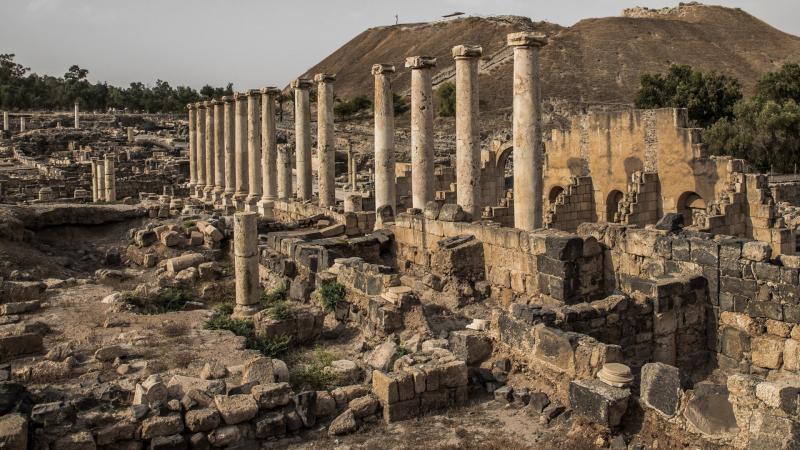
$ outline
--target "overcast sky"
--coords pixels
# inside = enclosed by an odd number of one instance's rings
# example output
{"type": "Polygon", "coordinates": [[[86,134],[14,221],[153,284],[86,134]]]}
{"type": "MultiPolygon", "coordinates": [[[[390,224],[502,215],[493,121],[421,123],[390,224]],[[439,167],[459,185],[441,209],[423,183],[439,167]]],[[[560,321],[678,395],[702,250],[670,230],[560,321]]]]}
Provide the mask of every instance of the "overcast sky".
{"type": "MultiPolygon", "coordinates": [[[[363,0],[78,0],[0,0],[0,53],[16,53],[17,61],[37,72],[60,76],[74,63],[90,70],[89,78],[124,86],[133,81],[151,83],[160,78],[174,85],[190,85],[197,88],[207,83],[218,86],[233,82],[236,90],[272,85],[282,86],[368,27],[394,24],[396,13],[401,23],[430,21],[453,11],[482,15],[511,14],[568,25],[589,17],[618,16],[624,8],[636,5],[654,7],[675,6],[677,2],[642,0],[363,0]]],[[[800,36],[800,0],[716,0],[716,4],[739,7],[783,31],[800,36]]]]}

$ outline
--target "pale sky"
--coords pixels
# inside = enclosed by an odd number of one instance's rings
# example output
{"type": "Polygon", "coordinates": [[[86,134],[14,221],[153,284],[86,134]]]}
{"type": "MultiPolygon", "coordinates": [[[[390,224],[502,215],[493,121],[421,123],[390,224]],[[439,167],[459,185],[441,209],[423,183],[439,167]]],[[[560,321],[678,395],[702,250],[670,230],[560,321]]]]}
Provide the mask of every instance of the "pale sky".
{"type": "MultiPolygon", "coordinates": [[[[207,83],[218,87],[232,81],[236,90],[272,85],[283,86],[368,27],[394,24],[396,13],[402,23],[430,21],[455,11],[478,15],[520,15],[568,26],[584,18],[618,16],[624,8],[638,5],[657,8],[675,6],[677,2],[642,0],[359,0],[295,0],[291,1],[255,0],[0,0],[0,53],[16,53],[16,60],[37,72],[61,76],[72,63],[90,70],[89,80],[127,86],[132,80],[150,84],[160,78],[174,85],[189,85],[197,88],[207,83]]],[[[783,31],[800,36],[800,11],[797,0],[718,0],[713,3],[740,8],[783,31]]]]}

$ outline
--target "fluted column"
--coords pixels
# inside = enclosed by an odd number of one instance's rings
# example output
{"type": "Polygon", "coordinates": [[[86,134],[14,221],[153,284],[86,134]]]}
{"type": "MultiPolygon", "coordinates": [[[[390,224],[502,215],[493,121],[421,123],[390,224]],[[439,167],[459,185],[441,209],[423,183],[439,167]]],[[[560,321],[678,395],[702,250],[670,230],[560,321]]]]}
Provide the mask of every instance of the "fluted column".
{"type": "Polygon", "coordinates": [[[80,128],[79,117],[79,102],[75,100],[74,105],[74,126],[75,130],[80,128]]]}
{"type": "Polygon", "coordinates": [[[427,202],[434,199],[434,183],[433,112],[431,73],[436,64],[436,59],[431,57],[415,56],[406,59],[405,66],[411,69],[411,152],[412,174],[412,204],[414,208],[424,209],[427,202]]]}
{"type": "Polygon", "coordinates": [[[195,157],[196,177],[195,192],[197,198],[203,198],[206,179],[205,156],[206,141],[205,137],[206,109],[202,102],[195,103],[196,113],[196,119],[195,157]]]}
{"type": "Polygon", "coordinates": [[[192,194],[197,182],[196,169],[196,110],[194,104],[187,104],[186,108],[188,112],[188,152],[187,150],[189,161],[189,189],[190,195],[192,194]]]}
{"type": "Polygon", "coordinates": [[[515,228],[529,231],[542,227],[543,181],[542,176],[543,153],[541,135],[541,96],[539,54],[539,48],[546,44],[546,38],[540,34],[529,32],[520,32],[508,34],[508,45],[514,48],[513,107],[513,168],[514,224],[515,228]]]}
{"type": "Polygon", "coordinates": [[[377,214],[381,209],[390,208],[392,218],[396,215],[396,178],[394,148],[395,150],[394,137],[395,133],[394,118],[393,94],[389,77],[395,73],[395,66],[386,64],[377,64],[372,66],[375,84],[374,101],[374,111],[375,169],[374,173],[375,179],[375,204],[377,217],[376,228],[380,228],[383,224],[379,223],[382,214],[377,214]]]}
{"type": "Polygon", "coordinates": [[[234,260],[236,305],[232,316],[239,318],[251,316],[258,311],[260,293],[258,256],[259,252],[258,245],[258,235],[257,226],[258,214],[251,212],[242,212],[234,214],[234,260]]]}
{"type": "Polygon", "coordinates": [[[481,219],[481,192],[480,177],[481,173],[480,144],[480,138],[478,118],[479,110],[478,63],[483,50],[480,46],[460,45],[452,48],[452,53],[455,60],[456,72],[456,195],[457,201],[469,219],[476,220],[481,219]]]}
{"type": "Polygon", "coordinates": [[[287,144],[283,144],[278,147],[277,154],[277,196],[279,200],[288,201],[292,196],[292,168],[291,147],[287,144]]]}
{"type": "Polygon", "coordinates": [[[261,197],[262,184],[261,163],[261,121],[260,117],[261,109],[260,102],[261,98],[260,91],[255,89],[248,91],[248,97],[247,108],[248,118],[247,122],[248,128],[248,192],[246,210],[250,212],[257,212],[257,204],[261,197]]]}
{"type": "Polygon", "coordinates": [[[224,151],[224,184],[225,188],[223,194],[222,204],[224,208],[234,207],[233,198],[235,191],[235,183],[236,177],[235,170],[236,166],[235,159],[235,115],[234,111],[235,107],[235,103],[232,97],[226,96],[222,97],[224,112],[223,111],[224,121],[223,129],[224,151]]]}
{"type": "Polygon", "coordinates": [[[318,155],[318,182],[319,206],[326,208],[335,205],[335,139],[333,101],[333,83],[335,79],[335,74],[316,74],[314,79],[317,84],[317,133],[318,155]]]}
{"type": "Polygon", "coordinates": [[[108,154],[105,157],[104,177],[105,179],[105,200],[109,202],[116,202],[115,171],[115,162],[114,155],[108,154]]]}
{"type": "Polygon", "coordinates": [[[214,170],[212,196],[212,200],[215,204],[221,202],[225,187],[224,172],[224,138],[223,131],[224,117],[223,112],[224,104],[220,99],[212,101],[214,113],[213,118],[213,153],[212,157],[214,170]]]}
{"type": "Polygon", "coordinates": [[[234,201],[237,210],[242,212],[248,192],[248,154],[247,99],[247,94],[241,93],[234,94],[235,103],[235,161],[236,173],[234,201]]]}
{"type": "Polygon", "coordinates": [[[96,168],[97,190],[97,201],[102,201],[106,200],[105,174],[105,164],[103,160],[96,159],[96,168]]]}
{"type": "Polygon", "coordinates": [[[214,115],[214,106],[213,101],[205,101],[206,110],[205,121],[205,184],[203,198],[206,201],[213,202],[213,194],[215,187],[215,158],[214,154],[215,142],[214,115]]]}
{"type": "Polygon", "coordinates": [[[262,181],[262,196],[258,207],[259,213],[265,216],[271,216],[273,203],[276,198],[277,190],[277,130],[275,112],[276,97],[282,92],[274,87],[261,88],[261,117],[262,147],[261,175],[262,181]]]}

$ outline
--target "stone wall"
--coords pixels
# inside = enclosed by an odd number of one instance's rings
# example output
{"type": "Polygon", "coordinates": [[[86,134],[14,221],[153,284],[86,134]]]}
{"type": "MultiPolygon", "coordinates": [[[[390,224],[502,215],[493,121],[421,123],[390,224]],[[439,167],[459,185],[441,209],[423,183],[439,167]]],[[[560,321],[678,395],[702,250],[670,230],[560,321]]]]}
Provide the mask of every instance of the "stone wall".
{"type": "Polygon", "coordinates": [[[321,216],[328,217],[336,223],[341,224],[345,226],[345,233],[350,236],[369,233],[374,229],[375,223],[375,211],[351,212],[341,213],[320,207],[310,202],[306,203],[293,201],[275,201],[273,211],[275,220],[286,222],[291,222],[315,216],[321,216]]]}

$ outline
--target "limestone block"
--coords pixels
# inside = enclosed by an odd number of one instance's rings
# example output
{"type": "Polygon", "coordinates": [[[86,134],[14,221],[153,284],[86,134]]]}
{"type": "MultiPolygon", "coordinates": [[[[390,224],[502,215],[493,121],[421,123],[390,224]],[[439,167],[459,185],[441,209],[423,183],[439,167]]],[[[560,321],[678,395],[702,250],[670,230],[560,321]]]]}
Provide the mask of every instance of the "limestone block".
{"type": "Polygon", "coordinates": [[[295,411],[302,421],[303,425],[307,427],[311,427],[315,425],[316,421],[315,413],[316,409],[317,391],[304,391],[294,396],[295,411]]]}
{"type": "Polygon", "coordinates": [[[168,391],[171,398],[180,398],[194,390],[210,395],[220,394],[225,392],[226,388],[226,384],[224,380],[204,380],[200,378],[191,377],[179,375],[174,375],[167,384],[168,391]]]}
{"type": "Polygon", "coordinates": [[[211,431],[219,426],[220,422],[220,417],[217,411],[213,409],[207,408],[205,409],[195,409],[186,412],[185,419],[186,427],[193,432],[206,432],[211,431]]]}
{"type": "Polygon", "coordinates": [[[326,391],[316,391],[316,398],[314,408],[314,416],[318,418],[328,417],[332,415],[336,410],[336,403],[334,398],[326,391]]]}
{"type": "Polygon", "coordinates": [[[193,267],[205,262],[205,257],[199,253],[189,253],[177,257],[168,259],[166,262],[166,266],[167,272],[174,275],[181,271],[190,267],[193,267]]]}
{"type": "Polygon", "coordinates": [[[415,398],[406,401],[383,405],[383,415],[385,423],[391,423],[408,419],[419,416],[420,412],[420,398],[415,398]]]}
{"type": "Polygon", "coordinates": [[[458,358],[464,360],[467,365],[474,365],[483,361],[491,355],[492,349],[491,339],[484,333],[472,330],[458,330],[450,333],[449,339],[452,352],[458,358]]]}
{"type": "Polygon", "coordinates": [[[747,448],[751,450],[785,450],[797,448],[797,442],[800,441],[800,424],[796,421],[791,419],[774,416],[762,411],[755,411],[750,421],[750,434],[747,448]]]}
{"type": "Polygon", "coordinates": [[[750,241],[744,243],[742,250],[742,257],[750,261],[759,262],[767,261],[770,259],[772,251],[771,247],[768,243],[759,241],[750,241]]]}
{"type": "Polygon", "coordinates": [[[242,430],[237,425],[230,425],[217,428],[208,434],[208,440],[211,445],[215,447],[226,447],[237,443],[243,439],[242,430]]]}
{"type": "Polygon", "coordinates": [[[184,430],[184,425],[183,420],[180,414],[173,414],[166,416],[155,416],[146,418],[142,423],[141,432],[141,437],[144,439],[151,439],[158,436],[167,436],[180,433],[184,430]]]}
{"type": "Polygon", "coordinates": [[[27,440],[28,432],[28,422],[24,415],[17,413],[10,413],[0,417],[0,448],[11,450],[28,450],[27,440]]]}
{"type": "Polygon", "coordinates": [[[255,399],[260,409],[267,410],[286,405],[291,401],[292,393],[291,386],[284,381],[279,383],[270,383],[253,386],[251,393],[255,399]]]}
{"type": "Polygon", "coordinates": [[[59,450],[92,450],[96,449],[96,444],[91,432],[87,431],[80,431],[82,432],[72,433],[60,438],[55,442],[54,449],[59,450]]]}
{"type": "Polygon", "coordinates": [[[182,241],[182,236],[178,232],[174,231],[165,231],[161,236],[161,243],[168,247],[174,247],[180,245],[182,241]]]}
{"type": "Polygon", "coordinates": [[[398,388],[396,379],[390,374],[388,374],[379,370],[374,370],[372,376],[372,390],[384,406],[397,402],[399,398],[398,388]]]}
{"type": "Polygon", "coordinates": [[[768,407],[782,410],[785,413],[793,415],[797,413],[797,400],[800,393],[800,386],[795,383],[785,380],[779,380],[777,381],[768,381],[762,382],[756,385],[755,393],[757,398],[764,402],[768,407]]]}
{"type": "Polygon", "coordinates": [[[17,356],[26,354],[41,353],[44,351],[43,344],[43,336],[37,333],[25,333],[23,334],[0,337],[0,361],[4,361],[17,356]]]}
{"type": "Polygon", "coordinates": [[[736,432],[737,424],[731,403],[728,398],[729,394],[726,387],[707,383],[698,383],[694,387],[684,412],[687,422],[700,432],[706,435],[717,437],[736,432]]]}
{"type": "Polygon", "coordinates": [[[280,412],[273,412],[263,416],[256,421],[255,426],[255,433],[257,438],[262,439],[278,436],[283,436],[286,432],[286,419],[284,414],[280,412]]]}
{"type": "Polygon", "coordinates": [[[630,390],[610,386],[595,378],[594,380],[578,380],[570,382],[569,389],[569,402],[575,413],[586,418],[594,423],[611,428],[618,426],[627,408],[630,395],[630,390]]]}
{"type": "Polygon", "coordinates": [[[753,364],[760,367],[771,369],[776,369],[780,368],[783,359],[784,339],[779,338],[772,336],[758,336],[751,339],[751,359],[753,364]]]}
{"type": "Polygon", "coordinates": [[[334,419],[329,426],[328,430],[328,434],[332,436],[344,435],[355,431],[357,426],[356,419],[353,411],[348,408],[341,414],[334,419]]]}
{"type": "Polygon", "coordinates": [[[242,374],[242,382],[244,383],[267,384],[275,383],[275,377],[272,359],[267,357],[259,357],[246,361],[243,367],[242,374]]]}
{"type": "Polygon", "coordinates": [[[254,418],[258,411],[258,405],[252,395],[246,394],[238,394],[234,395],[215,395],[214,400],[216,407],[226,424],[232,425],[247,421],[254,418]]]}
{"type": "Polygon", "coordinates": [[[180,449],[185,448],[186,443],[183,436],[179,434],[167,436],[159,436],[152,439],[150,445],[149,450],[167,450],[180,449]]]}
{"type": "Polygon", "coordinates": [[[681,393],[680,375],[679,370],[675,367],[660,363],[648,363],[643,366],[641,370],[640,396],[646,405],[654,409],[664,416],[671,417],[675,415],[679,404],[681,393]]]}
{"type": "Polygon", "coordinates": [[[800,341],[793,339],[787,339],[784,345],[783,360],[784,364],[783,367],[786,370],[795,372],[800,371],[800,341]]]}

